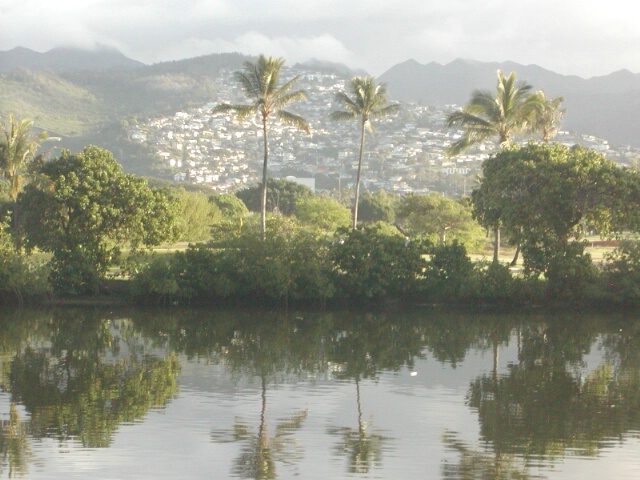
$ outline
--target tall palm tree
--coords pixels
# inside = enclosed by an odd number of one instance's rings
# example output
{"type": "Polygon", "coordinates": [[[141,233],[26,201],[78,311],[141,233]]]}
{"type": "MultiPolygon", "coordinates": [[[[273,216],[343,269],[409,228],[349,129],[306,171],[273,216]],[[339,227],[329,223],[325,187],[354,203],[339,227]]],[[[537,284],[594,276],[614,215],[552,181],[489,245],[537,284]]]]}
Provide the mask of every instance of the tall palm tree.
{"type": "Polygon", "coordinates": [[[358,203],[359,198],[361,170],[365,141],[365,130],[374,131],[371,120],[384,117],[397,112],[400,108],[399,104],[390,104],[388,99],[386,86],[384,83],[376,85],[374,77],[369,76],[365,77],[356,76],[350,80],[348,87],[351,97],[343,91],[337,93],[335,99],[344,109],[330,113],[330,119],[340,121],[359,120],[360,124],[361,136],[355,187],[355,199],[353,209],[353,230],[357,225],[358,203]]]}
{"type": "Polygon", "coordinates": [[[13,115],[9,115],[9,119],[7,124],[0,125],[0,131],[2,131],[2,137],[0,140],[0,169],[2,173],[9,182],[9,194],[11,199],[15,201],[21,188],[22,180],[24,172],[35,157],[35,154],[41,142],[48,137],[47,133],[43,132],[36,136],[31,136],[31,132],[33,125],[33,121],[25,119],[18,121],[13,115]]]}
{"type": "Polygon", "coordinates": [[[523,82],[517,82],[515,73],[511,72],[507,77],[498,69],[497,74],[497,88],[495,94],[489,91],[479,90],[474,91],[470,100],[465,108],[451,113],[447,119],[447,127],[461,127],[464,131],[463,136],[449,147],[448,151],[449,155],[456,155],[473,145],[489,138],[496,137],[499,146],[510,144],[512,135],[523,131],[529,126],[535,117],[537,108],[540,104],[540,96],[530,93],[532,86],[523,82]]]}
{"type": "MultiPolygon", "coordinates": [[[[524,131],[530,131],[538,113],[542,108],[542,99],[538,94],[530,93],[532,86],[526,83],[516,81],[516,75],[512,71],[507,77],[498,69],[497,74],[497,88],[495,93],[482,90],[474,91],[470,100],[464,109],[453,112],[447,117],[447,127],[461,127],[464,131],[463,136],[448,148],[448,155],[456,155],[472,146],[489,138],[497,137],[497,144],[502,147],[510,144],[512,135],[524,131]]],[[[494,252],[493,261],[497,264],[500,245],[500,225],[494,225],[494,252]]]]}
{"type": "Polygon", "coordinates": [[[266,57],[261,54],[255,63],[245,61],[243,71],[235,72],[235,78],[239,83],[246,96],[250,99],[251,104],[220,104],[213,109],[214,113],[223,112],[235,112],[237,119],[241,121],[257,114],[262,124],[264,154],[262,180],[261,203],[261,219],[263,239],[266,235],[266,211],[268,158],[269,154],[268,131],[269,119],[273,117],[310,135],[310,128],[307,122],[301,117],[285,110],[288,105],[307,99],[306,93],[302,90],[292,91],[292,89],[301,76],[296,76],[280,85],[280,76],[285,60],[281,58],[266,57]]]}

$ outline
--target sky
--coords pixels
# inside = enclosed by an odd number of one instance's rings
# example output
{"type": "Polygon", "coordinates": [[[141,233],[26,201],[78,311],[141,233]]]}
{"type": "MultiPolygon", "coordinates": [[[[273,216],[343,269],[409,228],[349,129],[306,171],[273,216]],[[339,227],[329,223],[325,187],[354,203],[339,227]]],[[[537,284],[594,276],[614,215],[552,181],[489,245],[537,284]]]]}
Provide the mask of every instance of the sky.
{"type": "Polygon", "coordinates": [[[412,59],[424,64],[434,61],[443,64],[462,58],[488,62],[514,61],[524,65],[535,64],[558,73],[589,78],[624,69],[640,74],[640,2],[631,0],[262,0],[0,0],[0,52],[20,46],[43,52],[58,46],[93,48],[99,45],[116,48],[129,57],[149,64],[222,52],[238,52],[250,55],[261,54],[282,57],[290,64],[313,58],[342,63],[377,76],[399,63],[412,59]]]}

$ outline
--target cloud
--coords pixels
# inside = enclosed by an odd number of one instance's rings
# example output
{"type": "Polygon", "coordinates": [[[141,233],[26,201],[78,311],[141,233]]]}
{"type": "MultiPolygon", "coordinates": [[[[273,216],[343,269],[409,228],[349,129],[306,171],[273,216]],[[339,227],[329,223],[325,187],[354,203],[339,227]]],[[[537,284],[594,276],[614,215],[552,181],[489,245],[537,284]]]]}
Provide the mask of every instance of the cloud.
{"type": "Polygon", "coordinates": [[[637,27],[636,7],[625,0],[487,0],[480,3],[475,0],[304,0],[188,0],[66,0],[59,2],[43,2],[39,0],[0,0],[0,51],[19,45],[43,51],[62,44],[89,47],[99,44],[116,47],[128,56],[150,63],[164,60],[186,58],[221,51],[237,51],[248,54],[262,53],[282,56],[292,63],[312,57],[344,63],[377,75],[399,62],[412,58],[424,63],[435,61],[445,63],[461,57],[487,61],[511,60],[522,63],[535,63],[562,73],[604,74],[623,67],[640,72],[640,31],[637,27]]]}
{"type": "Polygon", "coordinates": [[[229,40],[220,38],[212,40],[200,39],[190,37],[160,52],[159,56],[164,60],[184,58],[184,52],[189,51],[194,56],[209,54],[215,52],[239,52],[249,55],[255,55],[264,54],[269,56],[282,57],[290,64],[306,61],[312,58],[342,63],[353,66],[358,64],[356,56],[340,42],[330,35],[326,34],[313,37],[291,37],[287,36],[269,37],[257,32],[250,32],[229,40]]]}

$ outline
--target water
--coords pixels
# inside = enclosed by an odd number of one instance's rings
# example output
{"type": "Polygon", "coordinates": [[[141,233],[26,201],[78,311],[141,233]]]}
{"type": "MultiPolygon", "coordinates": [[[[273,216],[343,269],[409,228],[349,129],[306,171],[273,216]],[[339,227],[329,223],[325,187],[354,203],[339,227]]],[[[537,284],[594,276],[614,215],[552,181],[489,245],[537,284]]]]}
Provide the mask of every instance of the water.
{"type": "Polygon", "coordinates": [[[530,479],[640,479],[640,323],[635,316],[487,314],[425,310],[405,314],[312,313],[182,310],[163,311],[58,309],[51,311],[24,310],[0,312],[0,478],[59,479],[226,479],[230,478],[279,479],[530,479]]]}

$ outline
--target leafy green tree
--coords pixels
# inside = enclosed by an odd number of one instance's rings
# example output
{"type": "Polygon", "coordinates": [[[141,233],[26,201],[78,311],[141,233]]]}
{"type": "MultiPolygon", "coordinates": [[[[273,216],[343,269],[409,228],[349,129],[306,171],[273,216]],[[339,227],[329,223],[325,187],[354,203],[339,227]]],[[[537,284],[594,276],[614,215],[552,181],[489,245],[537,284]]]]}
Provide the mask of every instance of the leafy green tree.
{"type": "Polygon", "coordinates": [[[222,213],[216,204],[211,201],[209,196],[200,192],[187,192],[184,188],[172,190],[169,192],[177,204],[177,212],[176,221],[177,227],[180,232],[179,240],[192,242],[209,240],[211,236],[211,228],[214,223],[219,223],[223,218],[222,213]]]}
{"type": "Polygon", "coordinates": [[[404,230],[411,235],[425,235],[433,237],[434,242],[444,246],[447,242],[447,238],[457,240],[470,246],[477,244],[482,236],[482,230],[479,224],[473,219],[471,206],[464,201],[458,201],[445,197],[440,194],[434,193],[427,195],[420,195],[412,194],[403,198],[398,209],[397,216],[400,220],[404,230]]]}
{"type": "Polygon", "coordinates": [[[248,210],[244,202],[237,196],[233,194],[220,194],[210,196],[210,201],[217,206],[224,217],[230,219],[242,219],[248,214],[248,210]]]}
{"type": "Polygon", "coordinates": [[[312,197],[304,198],[298,201],[296,205],[296,216],[303,224],[307,224],[325,230],[332,232],[341,227],[345,227],[349,225],[351,220],[351,215],[350,210],[336,200],[329,197],[313,196],[312,197]]]}
{"type": "MultiPolygon", "coordinates": [[[[291,216],[295,213],[297,204],[300,200],[312,197],[314,193],[310,188],[304,185],[284,179],[267,179],[268,190],[266,208],[270,212],[277,212],[287,216],[291,216]]],[[[262,186],[260,185],[238,191],[236,194],[245,204],[248,209],[253,212],[259,212],[262,208],[261,202],[262,186]]]]}
{"type": "Polygon", "coordinates": [[[35,154],[42,141],[48,137],[47,132],[42,132],[36,136],[31,136],[33,121],[25,119],[20,121],[10,114],[8,124],[0,124],[0,131],[3,137],[0,141],[0,169],[9,183],[9,195],[12,200],[15,201],[21,189],[23,177],[35,157],[35,154]]]}
{"type": "Polygon", "coordinates": [[[372,223],[380,221],[393,224],[396,216],[396,209],[401,197],[397,195],[388,193],[384,190],[380,190],[375,193],[366,190],[359,200],[359,205],[358,210],[359,220],[365,223],[372,223]]]}
{"type": "Polygon", "coordinates": [[[522,245],[525,269],[534,274],[544,273],[548,280],[550,288],[584,285],[584,275],[591,275],[590,261],[583,257],[585,228],[594,229],[604,236],[622,232],[633,223],[634,213],[628,204],[638,198],[630,186],[635,184],[635,174],[623,170],[598,152],[578,147],[570,148],[560,145],[531,145],[506,149],[484,162],[482,182],[472,195],[475,215],[483,226],[494,226],[498,220],[522,245]],[[576,274],[569,280],[565,275],[576,274]]]}
{"type": "Polygon", "coordinates": [[[357,228],[361,169],[365,143],[365,131],[369,130],[373,134],[372,120],[390,115],[397,112],[400,108],[399,104],[390,104],[388,99],[386,85],[382,84],[376,85],[375,79],[369,76],[365,77],[356,76],[351,79],[348,86],[349,93],[341,91],[336,94],[336,101],[344,110],[335,111],[330,114],[330,119],[338,121],[345,121],[358,120],[360,125],[360,144],[358,158],[358,166],[355,184],[355,197],[353,205],[353,229],[357,228]]]}
{"type": "Polygon", "coordinates": [[[243,120],[257,114],[262,124],[264,155],[261,189],[261,218],[263,237],[266,233],[267,187],[269,144],[269,121],[272,116],[286,124],[310,134],[310,127],[303,118],[284,109],[293,103],[307,99],[306,94],[303,90],[291,91],[295,84],[300,79],[299,75],[280,85],[280,74],[285,62],[282,58],[267,57],[260,55],[255,63],[245,62],[243,72],[236,72],[235,77],[244,92],[252,103],[248,104],[221,104],[214,108],[214,112],[234,112],[239,120],[243,120]]]}
{"type": "Polygon", "coordinates": [[[32,182],[17,198],[17,207],[21,212],[21,229],[29,249],[37,248],[53,253],[51,280],[58,291],[71,293],[96,292],[108,268],[116,259],[125,243],[134,252],[142,246],[153,246],[176,238],[175,219],[175,206],[164,191],[151,190],[144,179],[125,174],[110,152],[91,146],[74,155],[67,151],[57,158],[38,167],[37,172],[43,180],[37,184],[32,182]]]}

